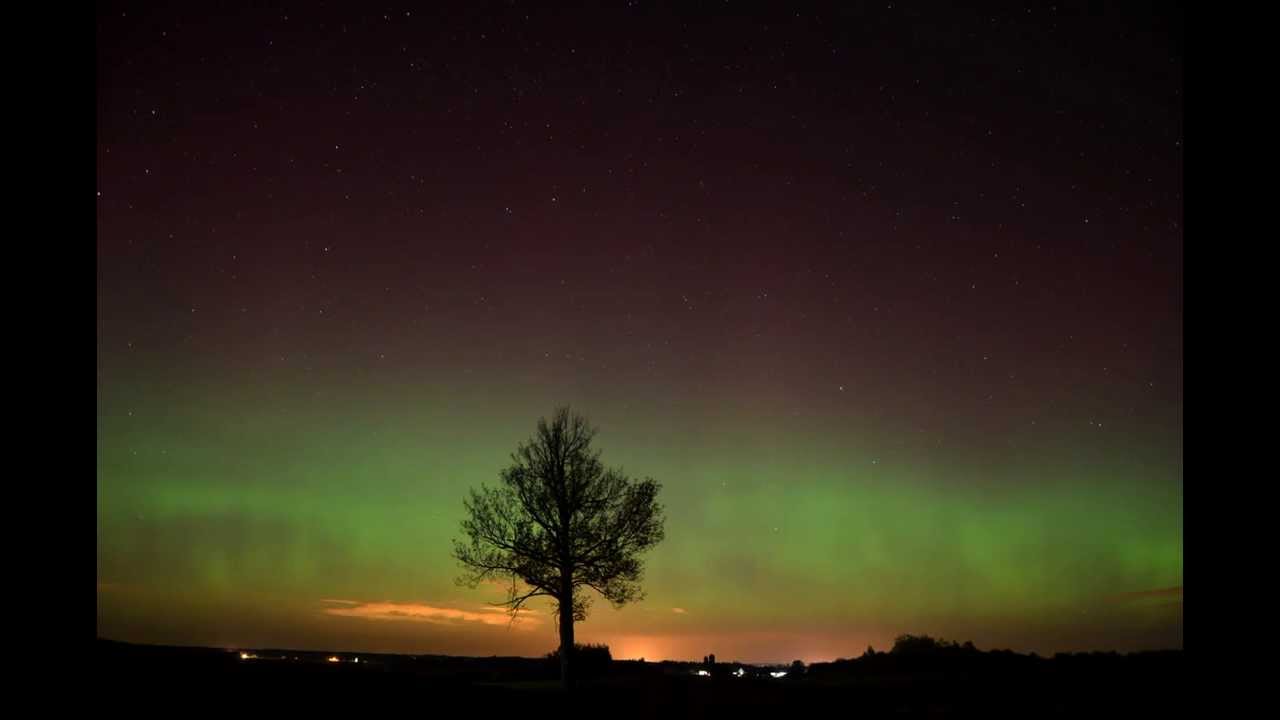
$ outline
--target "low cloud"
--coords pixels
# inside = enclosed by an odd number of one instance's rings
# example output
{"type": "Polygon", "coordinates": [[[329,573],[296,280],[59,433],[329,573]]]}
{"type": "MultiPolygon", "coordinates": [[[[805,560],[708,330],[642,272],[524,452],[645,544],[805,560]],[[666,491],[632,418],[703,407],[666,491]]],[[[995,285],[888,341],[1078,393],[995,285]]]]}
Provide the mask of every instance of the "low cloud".
{"type": "Polygon", "coordinates": [[[537,619],[523,612],[514,624],[503,607],[482,606],[477,610],[432,605],[421,603],[365,602],[343,600],[322,600],[322,602],[343,606],[324,608],[323,613],[330,615],[357,618],[374,621],[401,621],[443,624],[478,623],[488,625],[510,625],[515,628],[527,628],[537,624],[537,619]]]}
{"type": "Polygon", "coordinates": [[[1168,588],[1122,593],[1110,596],[1110,601],[1122,603],[1142,603],[1156,601],[1178,602],[1182,600],[1183,594],[1182,585],[1168,588]]]}

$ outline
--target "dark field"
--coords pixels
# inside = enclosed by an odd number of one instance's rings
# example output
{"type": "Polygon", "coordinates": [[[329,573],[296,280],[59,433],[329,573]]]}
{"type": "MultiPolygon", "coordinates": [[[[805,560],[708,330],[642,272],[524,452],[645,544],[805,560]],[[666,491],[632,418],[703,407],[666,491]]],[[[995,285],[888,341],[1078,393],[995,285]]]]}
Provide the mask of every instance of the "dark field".
{"type": "Polygon", "coordinates": [[[966,657],[902,658],[887,655],[811,666],[803,675],[774,679],[762,668],[744,667],[745,677],[734,677],[737,663],[721,662],[712,677],[695,676],[701,664],[617,661],[595,668],[568,699],[557,684],[555,666],[540,659],[340,654],[341,662],[328,662],[329,653],[254,650],[255,657],[243,660],[238,652],[220,649],[143,646],[101,641],[97,642],[97,683],[103,705],[146,717],[177,716],[199,712],[288,715],[406,712],[414,716],[453,716],[464,711],[490,717],[511,713],[530,718],[557,715],[608,718],[790,715],[797,713],[838,713],[842,716],[1042,717],[1153,716],[1176,711],[1185,698],[1183,657],[1180,651],[1122,656],[1097,654],[1039,658],[1009,653],[974,653],[966,657]]]}

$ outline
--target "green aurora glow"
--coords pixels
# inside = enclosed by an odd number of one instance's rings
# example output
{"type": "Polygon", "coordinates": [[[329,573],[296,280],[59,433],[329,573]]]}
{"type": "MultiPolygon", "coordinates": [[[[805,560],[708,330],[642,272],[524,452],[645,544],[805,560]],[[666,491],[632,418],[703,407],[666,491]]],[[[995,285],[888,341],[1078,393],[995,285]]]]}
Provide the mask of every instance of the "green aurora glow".
{"type": "MultiPolygon", "coordinates": [[[[870,644],[883,648],[900,632],[924,632],[1043,652],[1117,644],[1129,648],[1181,644],[1181,605],[1131,603],[1124,594],[1182,586],[1181,466],[1156,450],[1122,452],[1103,436],[1074,438],[1065,449],[1053,427],[1009,441],[1000,464],[947,448],[914,449],[886,434],[867,432],[851,413],[843,422],[792,417],[780,423],[719,407],[669,420],[659,407],[637,400],[628,413],[595,413],[606,460],[662,481],[669,539],[648,556],[647,599],[618,612],[601,602],[579,632],[582,638],[612,643],[620,656],[696,657],[706,653],[757,660],[850,656],[870,644]]],[[[246,386],[187,389],[139,386],[100,395],[98,501],[99,628],[102,634],[227,645],[265,645],[456,653],[540,653],[556,642],[548,625],[510,629],[467,621],[381,622],[329,615],[324,600],[412,603],[477,610],[500,595],[495,588],[459,589],[449,552],[467,488],[494,480],[508,453],[555,398],[576,395],[584,408],[594,399],[577,387],[543,388],[544,397],[512,399],[506,406],[476,403],[488,390],[370,390],[320,411],[313,395],[282,385],[275,392],[246,386]]]]}

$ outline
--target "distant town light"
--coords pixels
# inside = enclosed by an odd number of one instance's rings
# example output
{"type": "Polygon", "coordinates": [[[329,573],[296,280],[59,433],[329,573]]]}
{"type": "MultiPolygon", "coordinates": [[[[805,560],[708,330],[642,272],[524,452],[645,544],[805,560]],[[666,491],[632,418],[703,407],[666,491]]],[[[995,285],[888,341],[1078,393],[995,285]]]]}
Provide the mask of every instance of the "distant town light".
{"type": "Polygon", "coordinates": [[[247,652],[241,651],[239,654],[241,660],[246,660],[254,658],[255,656],[247,652]]]}
{"type": "Polygon", "coordinates": [[[695,673],[699,676],[701,676],[705,677],[710,676],[710,672],[706,670],[699,670],[695,673]]]}
{"type": "Polygon", "coordinates": [[[340,658],[336,656],[332,656],[328,658],[328,662],[331,662],[335,663],[340,662],[340,658]]]}
{"type": "Polygon", "coordinates": [[[742,677],[745,675],[745,671],[743,668],[739,668],[735,671],[734,675],[738,677],[742,677]]]}
{"type": "Polygon", "coordinates": [[[776,678],[781,678],[787,676],[787,671],[774,671],[770,673],[771,677],[776,678]]]}

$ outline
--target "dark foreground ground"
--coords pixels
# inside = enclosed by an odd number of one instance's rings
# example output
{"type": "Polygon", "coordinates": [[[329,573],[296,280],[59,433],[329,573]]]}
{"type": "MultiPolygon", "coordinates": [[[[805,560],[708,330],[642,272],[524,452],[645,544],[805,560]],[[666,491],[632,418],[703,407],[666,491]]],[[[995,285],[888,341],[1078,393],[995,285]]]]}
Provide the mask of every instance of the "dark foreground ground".
{"type": "Polygon", "coordinates": [[[1182,652],[1037,658],[1013,654],[983,653],[965,658],[880,658],[816,665],[803,674],[774,680],[763,670],[747,669],[745,678],[732,675],[739,666],[721,662],[714,677],[696,676],[698,665],[617,661],[600,668],[569,697],[560,690],[548,662],[521,658],[462,658],[435,656],[334,655],[293,651],[253,650],[249,659],[229,650],[131,645],[100,640],[97,644],[96,705],[134,717],[173,717],[215,714],[298,717],[316,715],[456,717],[463,713],[485,717],[591,717],[595,718],[776,717],[794,720],[810,717],[1129,717],[1177,716],[1186,696],[1182,652]]]}

